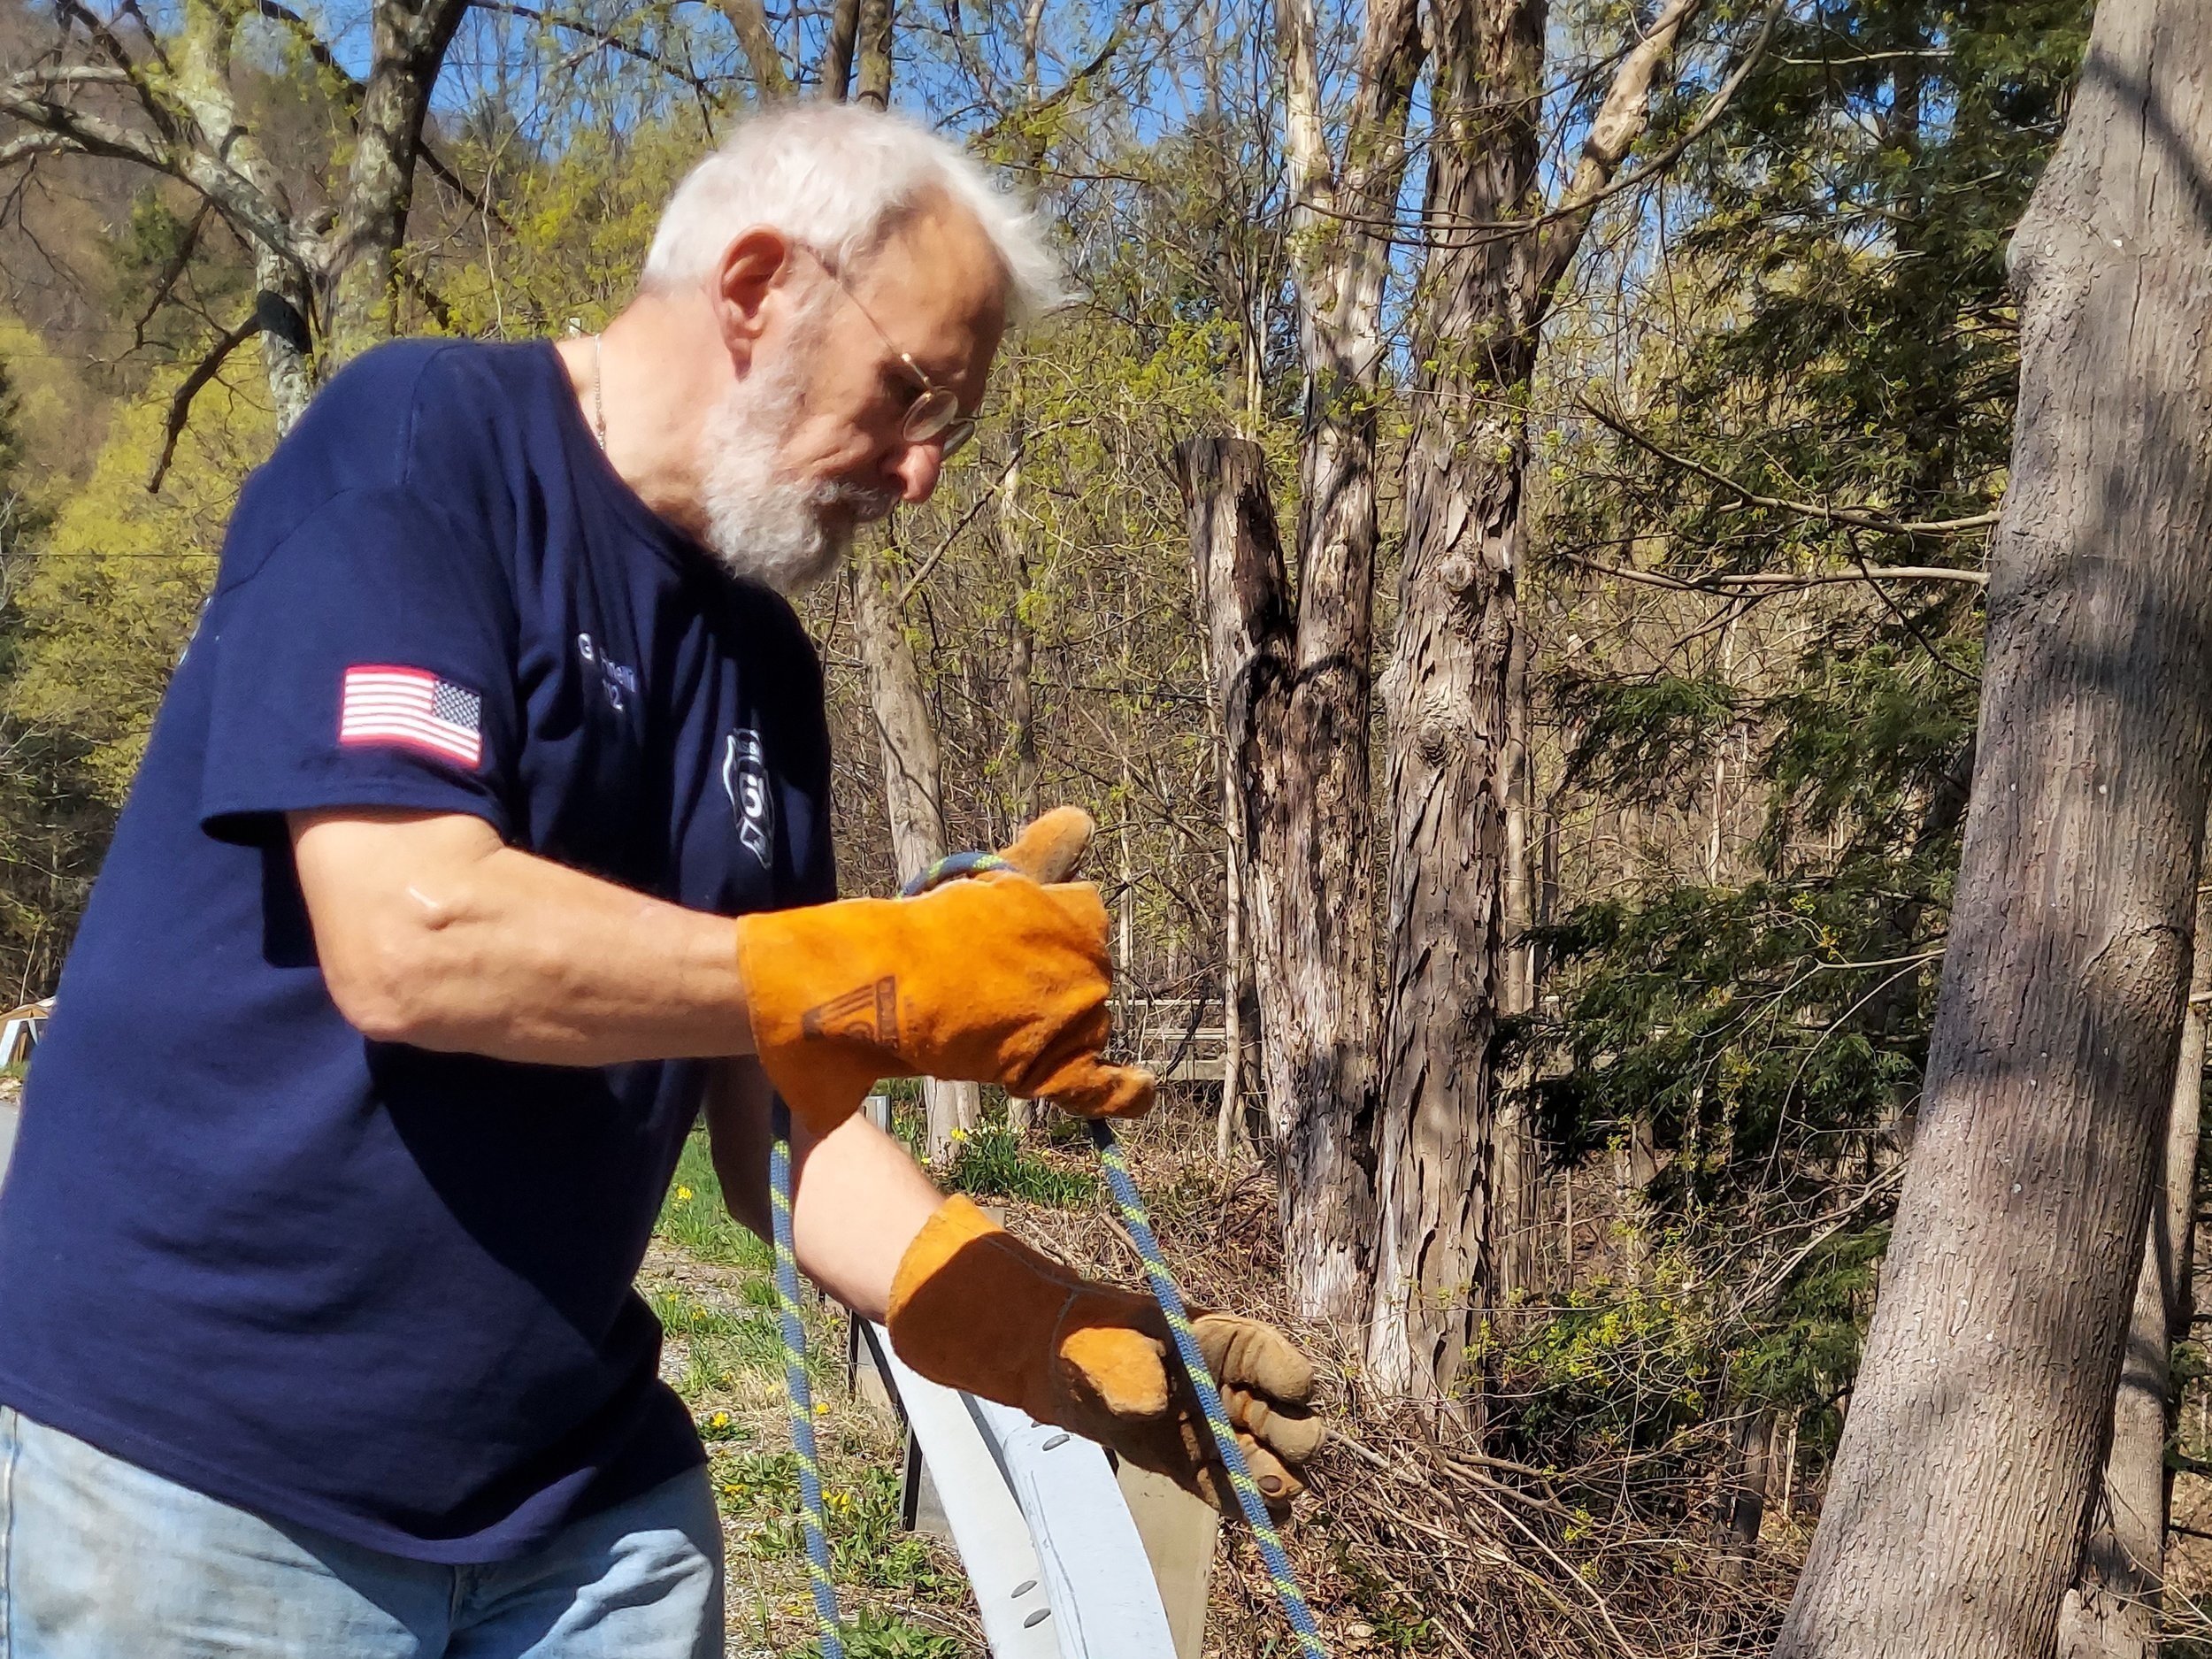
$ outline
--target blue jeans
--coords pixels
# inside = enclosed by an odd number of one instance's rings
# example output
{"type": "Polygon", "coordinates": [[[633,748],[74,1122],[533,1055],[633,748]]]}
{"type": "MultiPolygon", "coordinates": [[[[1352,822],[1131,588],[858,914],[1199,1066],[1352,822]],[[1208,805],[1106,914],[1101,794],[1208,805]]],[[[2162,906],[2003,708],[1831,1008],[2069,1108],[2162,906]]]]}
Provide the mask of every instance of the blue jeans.
{"type": "Polygon", "coordinates": [[[305,1528],[273,1522],[182,1487],[0,1406],[0,1659],[722,1659],[723,1579],[719,1523],[704,1470],[692,1471],[627,1503],[575,1522],[534,1554],[480,1567],[429,1564],[359,1547],[305,1528]]]}

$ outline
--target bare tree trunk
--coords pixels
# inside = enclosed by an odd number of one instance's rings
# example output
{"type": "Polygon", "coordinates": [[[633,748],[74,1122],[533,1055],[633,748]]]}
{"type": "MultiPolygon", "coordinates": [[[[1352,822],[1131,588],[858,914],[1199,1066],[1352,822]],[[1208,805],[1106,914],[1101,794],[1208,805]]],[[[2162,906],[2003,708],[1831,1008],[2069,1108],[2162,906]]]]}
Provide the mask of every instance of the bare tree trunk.
{"type": "Polygon", "coordinates": [[[256,276],[255,323],[265,376],[271,390],[278,436],[288,433],[305,411],[314,391],[313,347],[307,314],[311,303],[305,274],[293,263],[263,247],[255,249],[256,276]]]}
{"type": "Polygon", "coordinates": [[[2078,1579],[2061,1610],[2061,1659],[2146,1659],[2157,1651],[2157,1609],[2162,1591],[2171,1473],[2165,1462],[2177,1403],[2171,1371],[2172,1346],[2187,1336],[2193,1310],[2191,1284],[2199,1136],[2207,1046],[2207,1020],[2200,999],[2212,995],[2212,949],[2207,949],[2207,908],[2200,893],[2189,1011],[2185,1015],[2167,1130],[2162,1194],[2152,1212],[2115,1398],[2101,1502],[2093,1509],[2078,1579]]]}
{"type": "Polygon", "coordinates": [[[1242,885],[1244,859],[1235,826],[1240,818],[1225,779],[1225,810],[1232,826],[1224,852],[1224,879],[1223,1071],[1217,1118],[1215,1155],[1217,1162],[1226,1164],[1233,1161],[1245,1143],[1242,1124],[1244,1086],[1244,992],[1250,977],[1244,939],[1242,885]]]}
{"type": "MultiPolygon", "coordinates": [[[[896,605],[895,572],[879,555],[856,549],[849,570],[856,634],[884,767],[885,790],[898,879],[909,880],[947,852],[947,831],[942,807],[941,749],[918,665],[896,605]]],[[[979,1092],[973,1083],[947,1083],[933,1079],[924,1080],[927,1154],[933,1160],[949,1158],[956,1145],[954,1131],[970,1132],[979,1119],[979,1092]]]]}
{"type": "MultiPolygon", "coordinates": [[[[718,0],[720,7],[731,24],[752,72],[757,95],[764,102],[790,96],[796,91],[764,12],[764,0],[718,0]]],[[[837,43],[833,27],[827,52],[834,54],[837,43]]],[[[844,96],[843,88],[840,85],[834,96],[844,96]]]]}
{"type": "Polygon", "coordinates": [[[1615,1179],[1614,1230],[1620,1241],[1624,1269],[1632,1280],[1640,1282],[1648,1275],[1651,1253],[1646,1192],[1656,1172],[1656,1161],[1649,1125],[1640,1118],[1626,1125],[1621,1143],[1614,1148],[1615,1179]]]}
{"type": "Polygon", "coordinates": [[[1375,227],[1393,214],[1405,165],[1404,123],[1423,52],[1414,0],[1374,0],[1365,19],[1340,168],[1326,150],[1311,0],[1285,0],[1277,9],[1294,194],[1293,246],[1305,375],[1298,532],[1300,582],[1294,600],[1256,449],[1200,438],[1177,451],[1219,684],[1228,703],[1226,760],[1239,791],[1249,863],[1245,893],[1271,1136],[1280,1160],[1286,1277],[1294,1309],[1348,1322],[1363,1317],[1371,1286],[1379,1041],[1370,823],[1372,600],[1379,532],[1374,466],[1389,240],[1375,227]]]}
{"type": "MultiPolygon", "coordinates": [[[[902,883],[946,855],[949,833],[943,813],[941,749],[898,601],[895,572],[880,554],[856,546],[849,567],[856,636],[883,762],[886,797],[898,877],[902,883]]],[[[891,71],[892,0],[858,0],[853,13],[860,58],[852,100],[879,110],[887,106],[891,71]]],[[[923,1079],[926,1152],[934,1162],[952,1156],[956,1132],[965,1134],[980,1121],[980,1094],[975,1083],[923,1079]]],[[[793,90],[757,0],[722,0],[739,28],[764,93],[784,96],[793,90]]],[[[845,12],[840,4],[821,65],[825,89],[842,99],[853,38],[843,35],[845,12]]],[[[1027,1102],[1022,1102],[1016,1128],[1026,1127],[1027,1102]]]]}
{"type": "Polygon", "coordinates": [[[1249,861],[1245,917],[1259,1005],[1271,1125],[1283,1159],[1283,1220],[1290,1283],[1302,1311],[1331,1317],[1356,1313],[1364,1281],[1363,1230],[1371,1225],[1371,1149],[1363,1138],[1371,1108],[1372,1051],[1356,1046],[1371,1034],[1372,988],[1344,964],[1361,935],[1344,889],[1357,892],[1352,820],[1364,817],[1367,803],[1333,793],[1343,780],[1334,744],[1346,739],[1348,677],[1302,673],[1297,668],[1284,563],[1259,446],[1247,441],[1194,437],[1175,450],[1225,718],[1225,764],[1249,861]]]}
{"type": "Polygon", "coordinates": [[[429,100],[447,50],[466,9],[465,0],[380,0],[372,12],[372,66],[360,96],[343,199],[321,274],[325,330],[334,363],[392,329],[398,256],[404,239],[429,100]]]}
{"type": "Polygon", "coordinates": [[[1746,1410],[1732,1428],[1728,1479],[1724,1482],[1720,1505],[1723,1527],[1718,1576],[1724,1583],[1740,1584],[1756,1551],[1768,1500],[1770,1453],[1775,1418],[1772,1409],[1746,1410]]]}
{"type": "Polygon", "coordinates": [[[849,97],[854,54],[859,24],[859,0],[835,0],[819,63],[818,95],[832,101],[844,101],[849,97]]]}
{"type": "Polygon", "coordinates": [[[1006,691],[1011,749],[1010,808],[1016,823],[1026,823],[1041,810],[1033,674],[1035,636],[1032,614],[1035,604],[1026,535],[1020,516],[1021,456],[1024,435],[1018,391],[1009,421],[1012,453],[997,487],[996,526],[1002,557],[1014,588],[1014,602],[1008,618],[1009,649],[1006,691]]]}
{"type": "Polygon", "coordinates": [[[855,103],[879,110],[887,109],[893,71],[894,0],[859,0],[857,43],[858,54],[852,98],[855,103]]]}
{"type": "Polygon", "coordinates": [[[1922,1111],[1868,1340],[1811,1552],[1775,1651],[1785,1659],[2049,1659],[2097,1481],[2128,1316],[2159,1179],[2187,990],[2205,818],[2212,692],[2205,671],[2212,590],[2212,386],[2202,372],[2202,331],[2212,309],[2212,10],[2172,0],[2108,0],[2099,9],[2069,129],[2037,189],[2011,249],[2021,299],[2022,384],[2010,485],[1994,539],[1979,748],[1922,1111]]]}
{"type": "Polygon", "coordinates": [[[1407,530],[1397,632],[1383,687],[1390,718],[1389,961],[1386,1007],[1386,1083],[1379,1162],[1380,1240],[1367,1356],[1374,1381],[1468,1422],[1479,1415],[1463,1363],[1482,1321],[1527,1274],[1527,1258],[1507,1242],[1525,1235],[1534,1210],[1533,1146],[1522,1122],[1502,1146],[1494,1102],[1494,1041],[1498,1017],[1525,1010],[1533,987],[1514,961],[1513,884],[1525,920],[1525,642],[1517,602],[1526,393],[1550,300],[1588,222],[1586,208],[1647,123],[1650,89],[1699,0],[1671,0],[1616,71],[1566,199],[1569,217],[1524,235],[1475,234],[1466,227],[1509,222],[1540,196],[1537,124],[1542,114],[1546,9],[1540,0],[1439,0],[1432,8],[1432,98],[1440,113],[1423,217],[1429,239],[1417,322],[1417,412],[1406,464],[1407,530]]]}

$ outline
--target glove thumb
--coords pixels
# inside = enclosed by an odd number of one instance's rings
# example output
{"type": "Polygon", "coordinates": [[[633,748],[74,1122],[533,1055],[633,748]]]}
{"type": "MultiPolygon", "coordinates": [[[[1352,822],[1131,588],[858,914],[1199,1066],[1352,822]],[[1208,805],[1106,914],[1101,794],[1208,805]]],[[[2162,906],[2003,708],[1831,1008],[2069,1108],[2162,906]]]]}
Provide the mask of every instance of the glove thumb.
{"type": "Polygon", "coordinates": [[[999,856],[1024,875],[1044,886],[1065,881],[1080,863],[1096,826],[1088,812],[1069,804],[1048,810],[1024,828],[1011,843],[1000,849],[999,856]]]}
{"type": "Polygon", "coordinates": [[[1171,1395],[1164,1346],[1155,1339],[1124,1325],[1099,1325],[1072,1329],[1062,1336],[1057,1353],[1070,1392],[1078,1400],[1124,1423],[1152,1421],[1165,1415],[1171,1395]]]}

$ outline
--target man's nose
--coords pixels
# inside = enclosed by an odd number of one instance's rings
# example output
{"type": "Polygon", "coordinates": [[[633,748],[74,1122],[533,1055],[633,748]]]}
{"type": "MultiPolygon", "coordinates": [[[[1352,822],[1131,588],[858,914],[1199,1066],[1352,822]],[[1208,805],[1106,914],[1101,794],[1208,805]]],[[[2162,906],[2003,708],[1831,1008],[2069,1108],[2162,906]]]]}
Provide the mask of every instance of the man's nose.
{"type": "Polygon", "coordinates": [[[904,443],[889,469],[901,487],[902,501],[909,504],[922,504],[933,494],[944,465],[941,445],[933,442],[904,443]]]}

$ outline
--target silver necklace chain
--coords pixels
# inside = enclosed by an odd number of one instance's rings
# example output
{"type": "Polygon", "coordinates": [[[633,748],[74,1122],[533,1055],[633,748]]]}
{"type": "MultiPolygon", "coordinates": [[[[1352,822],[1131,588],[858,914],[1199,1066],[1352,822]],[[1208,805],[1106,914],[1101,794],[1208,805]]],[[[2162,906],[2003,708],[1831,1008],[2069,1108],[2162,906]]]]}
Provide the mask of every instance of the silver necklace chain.
{"type": "Polygon", "coordinates": [[[594,348],[593,415],[595,438],[603,454],[607,449],[607,431],[603,411],[603,380],[602,350],[603,334],[593,335],[594,348]]]}

